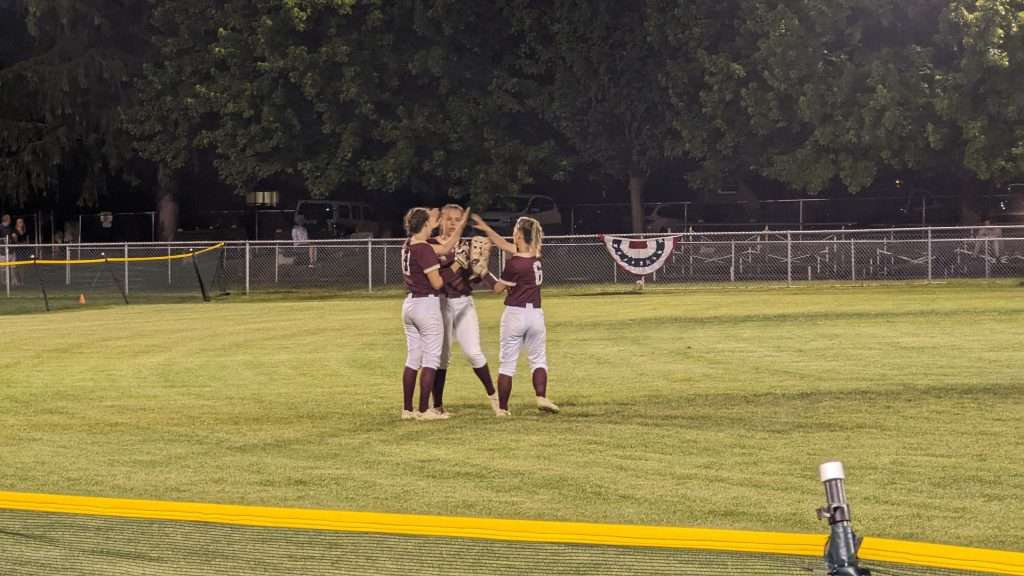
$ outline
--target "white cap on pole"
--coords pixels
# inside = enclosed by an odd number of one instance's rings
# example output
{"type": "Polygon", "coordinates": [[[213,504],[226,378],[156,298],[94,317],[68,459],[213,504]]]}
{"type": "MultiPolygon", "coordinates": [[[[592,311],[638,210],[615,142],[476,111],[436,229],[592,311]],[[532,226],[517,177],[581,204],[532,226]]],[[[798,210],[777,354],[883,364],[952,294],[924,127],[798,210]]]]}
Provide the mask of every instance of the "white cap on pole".
{"type": "Polygon", "coordinates": [[[843,465],[840,461],[834,461],[832,462],[827,462],[819,466],[820,479],[822,483],[830,480],[841,479],[845,479],[845,475],[843,465]]]}

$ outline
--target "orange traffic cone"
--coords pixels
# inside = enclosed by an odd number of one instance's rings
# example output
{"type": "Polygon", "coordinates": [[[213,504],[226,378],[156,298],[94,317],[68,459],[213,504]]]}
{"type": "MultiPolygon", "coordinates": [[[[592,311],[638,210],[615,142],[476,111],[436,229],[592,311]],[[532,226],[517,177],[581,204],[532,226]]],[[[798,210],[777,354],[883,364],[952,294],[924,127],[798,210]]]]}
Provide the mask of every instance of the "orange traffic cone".
{"type": "Polygon", "coordinates": [[[81,293],[79,299],[79,304],[82,305],[86,304],[86,299],[84,293],[81,293]]]}

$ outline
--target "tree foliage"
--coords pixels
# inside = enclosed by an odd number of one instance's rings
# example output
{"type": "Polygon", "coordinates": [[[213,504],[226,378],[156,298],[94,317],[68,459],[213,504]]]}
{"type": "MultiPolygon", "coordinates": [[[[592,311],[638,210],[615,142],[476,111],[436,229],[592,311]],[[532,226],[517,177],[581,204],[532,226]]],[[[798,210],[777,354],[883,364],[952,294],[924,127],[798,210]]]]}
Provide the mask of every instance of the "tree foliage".
{"type": "Polygon", "coordinates": [[[101,193],[108,178],[122,171],[132,154],[132,140],[121,128],[121,104],[130,99],[134,75],[144,60],[148,44],[141,34],[142,23],[147,19],[148,5],[141,0],[26,0],[4,5],[2,14],[17,44],[6,49],[7,59],[0,69],[0,193],[20,198],[48,193],[55,185],[59,168],[74,164],[82,181],[81,192],[83,202],[91,202],[101,193]]]}
{"type": "Polygon", "coordinates": [[[417,183],[456,195],[486,195],[512,191],[531,181],[535,169],[551,159],[550,131],[526,113],[518,93],[527,83],[516,76],[516,40],[506,22],[506,3],[466,3],[443,0],[383,2],[326,1],[256,2],[228,0],[212,17],[198,18],[203,2],[186,3],[188,10],[167,6],[157,11],[154,23],[161,33],[157,40],[165,60],[147,67],[143,102],[133,118],[147,156],[180,167],[191,148],[210,149],[216,153],[216,164],[224,180],[243,190],[277,174],[300,175],[313,194],[328,194],[346,183],[387,191],[417,183]],[[161,118],[175,117],[173,130],[161,129],[161,118]]]}
{"type": "Polygon", "coordinates": [[[0,0],[0,98],[0,193],[19,196],[47,193],[65,168],[75,165],[85,200],[94,199],[108,178],[125,172],[135,154],[159,167],[146,186],[173,189],[174,176],[201,157],[211,159],[221,180],[242,191],[280,177],[301,181],[312,194],[326,195],[349,185],[382,192],[407,189],[478,199],[519,191],[540,177],[559,180],[580,166],[629,184],[637,204],[647,175],[665,161],[684,160],[694,168],[691,181],[711,188],[725,175],[759,175],[811,193],[839,185],[858,192],[888,171],[909,171],[1001,184],[1024,174],[1024,0],[645,0],[625,3],[606,0],[500,0],[476,3],[451,0],[0,0]]]}

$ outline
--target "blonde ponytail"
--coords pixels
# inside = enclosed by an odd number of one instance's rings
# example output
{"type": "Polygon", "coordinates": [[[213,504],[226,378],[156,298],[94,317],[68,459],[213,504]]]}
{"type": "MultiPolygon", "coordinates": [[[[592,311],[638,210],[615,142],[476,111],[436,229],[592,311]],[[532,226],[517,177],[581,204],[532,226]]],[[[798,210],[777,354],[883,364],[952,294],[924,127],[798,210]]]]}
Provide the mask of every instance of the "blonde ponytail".
{"type": "Polygon", "coordinates": [[[518,230],[524,241],[528,246],[528,250],[531,255],[540,259],[543,240],[543,230],[541,224],[535,219],[528,217],[522,217],[517,220],[515,228],[518,230]]]}

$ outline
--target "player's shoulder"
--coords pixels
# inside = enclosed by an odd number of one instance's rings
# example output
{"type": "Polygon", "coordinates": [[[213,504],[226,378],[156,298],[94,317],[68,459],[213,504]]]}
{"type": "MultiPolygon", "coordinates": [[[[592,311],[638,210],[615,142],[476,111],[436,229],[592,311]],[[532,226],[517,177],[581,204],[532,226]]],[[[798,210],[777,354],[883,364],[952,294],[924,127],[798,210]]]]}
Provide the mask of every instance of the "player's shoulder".
{"type": "Polygon", "coordinates": [[[405,249],[411,253],[420,256],[428,254],[434,254],[433,248],[426,242],[416,242],[414,243],[410,242],[405,245],[405,249]]]}

